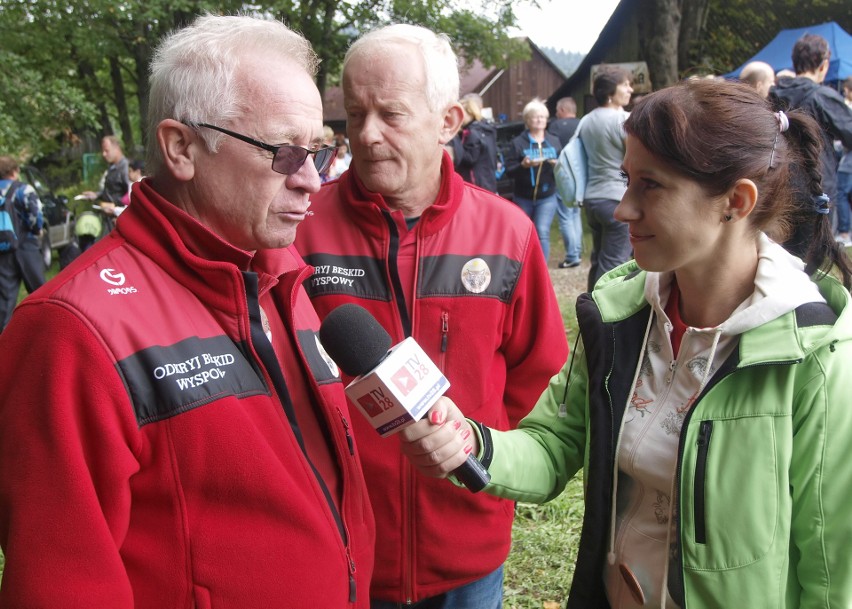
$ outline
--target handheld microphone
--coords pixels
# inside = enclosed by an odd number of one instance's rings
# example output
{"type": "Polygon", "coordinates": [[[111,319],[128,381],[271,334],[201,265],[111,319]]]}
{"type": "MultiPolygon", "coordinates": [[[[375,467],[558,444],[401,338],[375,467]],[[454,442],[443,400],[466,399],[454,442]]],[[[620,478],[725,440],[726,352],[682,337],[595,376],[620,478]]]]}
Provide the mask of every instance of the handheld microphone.
{"type": "MultiPolygon", "coordinates": [[[[419,420],[449,387],[449,382],[414,339],[410,337],[392,348],[389,334],[366,309],[356,304],[348,303],[335,308],[322,322],[319,333],[320,342],[333,361],[348,375],[355,377],[344,390],[349,398],[382,437],[386,437],[419,420]]],[[[482,490],[490,480],[490,475],[473,455],[469,455],[466,462],[452,473],[473,493],[482,490]]]]}

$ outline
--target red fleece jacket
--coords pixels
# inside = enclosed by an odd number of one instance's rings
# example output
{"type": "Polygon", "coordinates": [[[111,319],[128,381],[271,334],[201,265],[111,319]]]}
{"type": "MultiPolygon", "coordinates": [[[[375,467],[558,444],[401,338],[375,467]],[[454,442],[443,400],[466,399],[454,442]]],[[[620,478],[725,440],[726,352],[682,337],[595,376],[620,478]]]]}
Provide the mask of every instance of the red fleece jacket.
{"type": "Polygon", "coordinates": [[[253,255],[232,248],[161,198],[145,183],[134,186],[134,202],[120,218],[114,231],[21,305],[0,340],[0,370],[4,370],[0,404],[0,541],[7,560],[0,594],[0,607],[125,608],[366,608],[373,562],[374,524],[357,453],[350,439],[348,410],[341,385],[317,348],[318,319],[300,284],[309,271],[293,250],[264,251],[253,255]],[[299,421],[311,408],[326,431],[327,448],[337,466],[338,501],[332,501],[303,447],[299,421]],[[257,298],[266,293],[278,304],[291,349],[275,354],[263,331],[257,298]],[[287,386],[294,382],[299,374],[313,404],[293,406],[287,386]],[[196,251],[219,252],[213,260],[196,255],[196,251]]]}
{"type": "MultiPolygon", "coordinates": [[[[442,167],[442,185],[436,201],[423,214],[410,233],[400,212],[390,212],[382,197],[365,189],[352,168],[337,181],[326,184],[312,199],[314,214],[299,227],[295,246],[316,271],[305,286],[321,318],[342,303],[354,302],[366,307],[391,334],[394,344],[412,335],[452,383],[447,395],[469,416],[493,428],[506,429],[515,425],[532,407],[550,379],[565,363],[568,351],[564,325],[534,227],[524,213],[509,201],[465,182],[456,174],[446,154],[442,167]]],[[[377,547],[373,597],[401,602],[415,601],[453,589],[491,573],[503,563],[510,548],[514,503],[454,486],[444,481],[418,476],[400,450],[397,437],[383,439],[357,414],[353,422],[382,539],[377,547]]]]}

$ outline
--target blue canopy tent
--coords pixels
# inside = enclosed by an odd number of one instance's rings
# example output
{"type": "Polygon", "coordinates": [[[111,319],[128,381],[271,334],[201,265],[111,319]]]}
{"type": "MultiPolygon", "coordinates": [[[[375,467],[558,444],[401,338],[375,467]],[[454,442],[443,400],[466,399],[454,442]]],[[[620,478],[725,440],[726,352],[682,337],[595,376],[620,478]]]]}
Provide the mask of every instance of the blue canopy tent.
{"type": "Polygon", "coordinates": [[[736,79],[745,65],[752,61],[763,61],[772,66],[776,73],[782,69],[792,69],[792,62],[791,55],[794,44],[803,34],[818,34],[828,41],[831,52],[828,72],[824,84],[838,88],[840,83],[846,78],[852,75],[852,36],[844,30],[835,22],[829,22],[823,24],[793,29],[782,30],[764,48],[735,70],[723,76],[727,78],[736,79]]]}

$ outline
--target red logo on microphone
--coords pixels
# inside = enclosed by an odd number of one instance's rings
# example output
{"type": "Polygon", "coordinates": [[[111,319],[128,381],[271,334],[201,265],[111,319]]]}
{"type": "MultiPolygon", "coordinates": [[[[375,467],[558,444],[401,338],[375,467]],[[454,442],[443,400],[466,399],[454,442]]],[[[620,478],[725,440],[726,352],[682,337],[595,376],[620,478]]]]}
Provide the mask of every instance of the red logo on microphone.
{"type": "Polygon", "coordinates": [[[358,402],[364,411],[366,413],[372,418],[381,414],[384,410],[374,395],[369,393],[358,398],[358,402]]]}
{"type": "Polygon", "coordinates": [[[414,388],[417,384],[417,381],[407,367],[404,366],[397,371],[391,378],[391,380],[397,388],[401,391],[404,396],[407,396],[414,388]]]}

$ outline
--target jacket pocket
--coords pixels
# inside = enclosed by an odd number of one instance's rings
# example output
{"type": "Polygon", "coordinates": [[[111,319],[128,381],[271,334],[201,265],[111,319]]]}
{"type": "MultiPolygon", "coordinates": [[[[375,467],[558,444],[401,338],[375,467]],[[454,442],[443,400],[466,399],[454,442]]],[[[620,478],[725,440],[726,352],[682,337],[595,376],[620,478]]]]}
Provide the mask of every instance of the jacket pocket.
{"type": "Polygon", "coordinates": [[[784,536],[779,518],[789,484],[786,468],[780,464],[778,433],[784,433],[784,417],[758,415],[737,418],[697,421],[692,424],[685,439],[681,485],[681,534],[684,568],[704,571],[733,569],[752,564],[772,553],[774,547],[784,536]]]}

